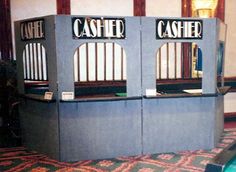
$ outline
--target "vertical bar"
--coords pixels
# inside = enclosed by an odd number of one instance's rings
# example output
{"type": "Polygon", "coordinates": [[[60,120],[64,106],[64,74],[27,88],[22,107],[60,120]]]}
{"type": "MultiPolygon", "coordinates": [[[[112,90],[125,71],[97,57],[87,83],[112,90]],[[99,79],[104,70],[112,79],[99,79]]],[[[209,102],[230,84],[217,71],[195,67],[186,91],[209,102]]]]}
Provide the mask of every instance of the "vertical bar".
{"type": "Polygon", "coordinates": [[[124,76],[123,78],[124,72],[124,68],[123,70],[124,66],[123,64],[124,62],[124,51],[122,46],[121,49],[121,80],[124,80],[124,76]]]}
{"type": "Polygon", "coordinates": [[[89,81],[89,56],[88,43],[86,43],[86,81],[89,81]]]}
{"type": "Polygon", "coordinates": [[[104,44],[104,79],[106,82],[106,41],[104,44]]]}
{"type": "MultiPolygon", "coordinates": [[[[197,69],[199,69],[198,62],[199,61],[198,56],[199,58],[198,53],[198,46],[197,43],[194,50],[196,53],[195,52],[196,56],[196,60],[197,58],[196,62],[197,64],[196,63],[197,69]]],[[[197,78],[201,77],[199,75],[199,70],[197,70],[197,78]]]]}
{"type": "Polygon", "coordinates": [[[193,58],[192,54],[193,50],[192,52],[192,43],[189,43],[189,54],[188,52],[189,60],[189,68],[190,78],[193,78],[192,71],[193,70],[192,65],[192,56],[193,58]]]}
{"type": "Polygon", "coordinates": [[[96,41],[95,46],[95,81],[99,80],[98,79],[98,46],[96,41]]]}
{"type": "Polygon", "coordinates": [[[41,43],[40,46],[40,54],[41,58],[40,56],[41,60],[41,67],[40,65],[41,71],[41,79],[42,81],[44,77],[43,74],[43,69],[44,71],[43,66],[43,51],[41,43]]]}
{"type": "Polygon", "coordinates": [[[45,80],[46,82],[48,74],[47,73],[48,70],[47,69],[48,65],[47,67],[47,59],[45,49],[42,45],[41,47],[42,51],[42,59],[43,67],[42,65],[43,69],[43,80],[45,80]]]}
{"type": "Polygon", "coordinates": [[[174,76],[176,80],[177,78],[177,44],[175,41],[174,46],[174,76]]]}
{"type": "Polygon", "coordinates": [[[115,80],[115,44],[113,41],[112,46],[112,80],[115,80]]]}
{"type": "Polygon", "coordinates": [[[38,62],[37,57],[37,51],[36,53],[37,49],[36,51],[37,47],[37,43],[34,43],[33,49],[34,57],[34,64],[35,72],[34,77],[35,75],[35,80],[38,80],[37,65],[38,62]]]}
{"type": "Polygon", "coordinates": [[[35,43],[32,43],[32,51],[33,65],[33,71],[34,69],[33,76],[33,80],[36,80],[36,65],[35,52],[35,43]]]}
{"type": "Polygon", "coordinates": [[[30,60],[29,55],[29,45],[28,43],[25,47],[26,57],[26,64],[27,74],[26,78],[27,80],[30,79],[30,63],[29,58],[30,60]]]}
{"type": "Polygon", "coordinates": [[[38,79],[40,82],[41,78],[41,60],[40,47],[41,44],[39,43],[38,42],[36,47],[37,51],[37,54],[36,52],[37,56],[37,58],[38,64],[37,62],[38,65],[37,67],[38,71],[38,79]]]}
{"type": "Polygon", "coordinates": [[[40,58],[39,55],[38,45],[40,45],[40,43],[36,43],[36,53],[37,65],[36,63],[37,67],[38,79],[39,80],[40,80],[39,75],[39,67],[40,69],[39,58],[40,58]]]}
{"type": "Polygon", "coordinates": [[[70,14],[71,12],[71,4],[70,0],[57,0],[57,14],[70,14]]]}
{"type": "Polygon", "coordinates": [[[161,56],[162,52],[161,54],[161,48],[159,48],[159,79],[161,79],[161,56]]]}
{"type": "Polygon", "coordinates": [[[216,17],[220,19],[224,22],[225,20],[225,0],[218,0],[218,4],[216,10],[216,17]]]}
{"type": "Polygon", "coordinates": [[[29,65],[30,69],[30,79],[29,77],[30,81],[33,77],[33,74],[34,72],[32,64],[33,64],[32,50],[32,43],[30,43],[29,46],[29,57],[30,61],[29,59],[30,64],[29,62],[30,66],[29,65]]]}
{"type": "Polygon", "coordinates": [[[42,66],[41,61],[41,55],[40,48],[41,44],[39,43],[38,42],[37,48],[38,54],[37,52],[38,56],[38,79],[41,80],[41,64],[42,66]]]}
{"type": "Polygon", "coordinates": [[[26,81],[28,73],[27,68],[27,61],[26,48],[24,50],[24,66],[25,76],[24,78],[26,81]]]}
{"type": "Polygon", "coordinates": [[[135,16],[146,16],[146,0],[133,0],[133,5],[134,3],[133,8],[134,17],[135,16]]]}
{"type": "Polygon", "coordinates": [[[27,76],[27,72],[26,59],[26,51],[24,48],[23,55],[23,59],[24,73],[24,80],[25,80],[27,76]]]}
{"type": "Polygon", "coordinates": [[[77,64],[78,68],[77,70],[78,74],[78,82],[80,82],[80,47],[78,47],[77,50],[77,62],[78,66],[77,64]]]}
{"type": "Polygon", "coordinates": [[[45,76],[45,80],[48,80],[48,64],[47,60],[48,62],[47,57],[46,50],[44,48],[45,56],[45,65],[46,71],[45,76]]]}
{"type": "Polygon", "coordinates": [[[35,52],[34,46],[35,48],[35,43],[32,43],[32,53],[31,51],[32,55],[33,63],[32,62],[33,72],[33,78],[31,79],[35,80],[36,78],[36,73],[35,62],[36,64],[35,59],[35,55],[34,50],[35,52]]]}
{"type": "MultiPolygon", "coordinates": [[[[181,52],[182,56],[181,59],[182,57],[181,61],[182,60],[181,64],[182,64],[181,70],[182,76],[180,77],[185,78],[190,78],[190,73],[189,68],[190,70],[190,57],[188,51],[189,53],[189,43],[182,43],[182,44],[181,48],[182,46],[181,52]]],[[[182,17],[191,17],[192,15],[192,1],[186,0],[182,0],[182,12],[181,10],[182,17]]]]}
{"type": "Polygon", "coordinates": [[[186,0],[182,0],[182,4],[181,2],[182,6],[181,12],[182,16],[183,17],[191,17],[192,15],[192,1],[186,0]]]}
{"type": "Polygon", "coordinates": [[[188,43],[182,43],[182,65],[183,63],[182,68],[183,74],[182,78],[190,78],[190,70],[191,72],[190,68],[191,70],[190,61],[190,56],[189,51],[190,53],[190,45],[192,44],[188,43]]]}
{"type": "Polygon", "coordinates": [[[167,43],[167,49],[166,47],[167,53],[166,51],[167,55],[167,79],[169,79],[169,43],[167,43]]]}

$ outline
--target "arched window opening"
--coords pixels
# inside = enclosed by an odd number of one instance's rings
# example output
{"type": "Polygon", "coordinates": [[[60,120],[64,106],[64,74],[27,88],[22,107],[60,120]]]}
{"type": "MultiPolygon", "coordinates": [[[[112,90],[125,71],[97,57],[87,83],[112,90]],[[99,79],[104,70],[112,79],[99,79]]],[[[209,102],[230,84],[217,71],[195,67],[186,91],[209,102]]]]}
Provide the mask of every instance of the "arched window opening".
{"type": "Polygon", "coordinates": [[[170,42],[165,44],[160,48],[159,49],[156,56],[156,72],[157,86],[157,90],[161,92],[172,92],[176,93],[179,92],[183,92],[184,89],[201,89],[201,79],[203,74],[202,69],[202,61],[203,59],[202,52],[200,48],[197,44],[193,43],[187,43],[192,45],[192,47],[189,51],[188,53],[190,58],[189,61],[190,63],[187,68],[184,64],[183,57],[183,51],[184,45],[185,43],[170,42]],[[184,78],[184,74],[186,71],[191,74],[189,78],[184,78]]]}
{"type": "Polygon", "coordinates": [[[119,44],[113,43],[99,43],[85,43],[76,49],[74,56],[74,70],[75,92],[75,96],[110,96],[125,95],[126,91],[126,54],[123,48],[119,44]],[[125,94],[119,94],[123,92],[125,94]]]}
{"type": "MultiPolygon", "coordinates": [[[[39,85],[47,87],[48,82],[47,65],[47,60],[46,51],[43,45],[39,43],[29,43],[28,45],[27,43],[23,51],[23,67],[24,73],[25,89],[26,93],[38,93],[34,91],[36,90],[31,88],[35,87],[33,86],[39,85]]],[[[43,91],[47,91],[45,90],[43,89],[43,91]]]]}

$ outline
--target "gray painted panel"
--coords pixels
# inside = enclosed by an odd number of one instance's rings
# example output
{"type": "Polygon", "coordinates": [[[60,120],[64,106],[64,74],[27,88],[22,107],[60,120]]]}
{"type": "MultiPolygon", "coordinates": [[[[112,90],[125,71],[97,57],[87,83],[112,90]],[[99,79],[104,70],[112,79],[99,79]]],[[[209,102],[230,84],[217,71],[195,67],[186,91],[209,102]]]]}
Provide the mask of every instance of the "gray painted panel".
{"type": "Polygon", "coordinates": [[[134,155],[141,154],[141,100],[131,100],[127,101],[98,102],[65,103],[60,103],[60,127],[61,161],[70,161],[90,159],[98,159],[109,158],[127,155],[134,155]]]}
{"type": "Polygon", "coordinates": [[[24,100],[26,101],[22,101],[20,108],[20,118],[23,137],[23,144],[28,148],[45,154],[52,158],[59,160],[59,144],[58,121],[58,116],[57,112],[56,103],[46,103],[38,102],[30,100],[24,100]]]}
{"type": "MultiPolygon", "coordinates": [[[[209,97],[205,98],[201,97],[195,98],[190,98],[148,99],[144,99],[143,102],[143,153],[149,153],[168,152],[184,150],[209,149],[215,147],[214,137],[215,137],[214,133],[216,132],[214,128],[215,124],[215,97],[209,97]]],[[[219,140],[219,134],[217,134],[217,139],[215,140],[219,140]]]]}
{"type": "Polygon", "coordinates": [[[215,107],[216,105],[215,112],[215,128],[214,126],[215,133],[214,131],[215,137],[214,135],[215,140],[214,141],[216,145],[219,141],[219,137],[220,138],[223,132],[224,128],[224,97],[220,95],[216,98],[216,103],[215,107]]]}
{"type": "Polygon", "coordinates": [[[113,39],[109,40],[93,39],[72,39],[72,17],[76,16],[56,16],[56,25],[55,27],[56,31],[56,38],[57,66],[58,70],[64,72],[58,72],[58,93],[60,96],[63,91],[74,91],[73,64],[74,63],[73,58],[76,48],[83,44],[87,42],[91,43],[94,42],[113,42],[118,44],[122,46],[126,52],[127,60],[127,93],[128,97],[137,96],[141,95],[141,55],[140,51],[141,51],[140,45],[141,46],[140,40],[141,42],[140,33],[140,17],[125,17],[126,27],[126,39],[119,40],[113,39]]]}
{"type": "MultiPolygon", "coordinates": [[[[28,100],[20,106],[21,123],[23,130],[23,138],[27,147],[48,155],[54,158],[64,161],[75,161],[85,159],[94,159],[109,158],[124,155],[134,155],[144,153],[168,152],[182,150],[207,149],[213,147],[219,139],[223,129],[223,97],[216,97],[178,98],[156,99],[130,100],[119,101],[59,103],[60,112],[57,111],[57,104],[50,104],[28,100]]],[[[19,39],[19,22],[16,22],[16,42],[18,81],[18,88],[20,93],[24,93],[23,66],[22,53],[26,43],[33,42],[37,42],[42,43],[45,47],[48,55],[49,77],[49,90],[54,92],[55,97],[58,102],[62,91],[74,91],[73,66],[73,56],[76,48],[86,42],[114,42],[120,44],[125,50],[127,57],[127,90],[128,96],[139,96],[145,93],[146,88],[156,88],[155,59],[158,48],[169,40],[161,41],[155,40],[155,18],[149,17],[142,18],[138,17],[125,17],[126,23],[126,40],[72,40],[71,20],[72,16],[45,16],[46,30],[46,40],[28,41],[24,42],[19,39]]],[[[216,19],[203,19],[204,25],[204,33],[203,40],[194,40],[202,49],[204,58],[203,63],[203,93],[215,93],[216,89],[216,49],[218,42],[216,32],[209,28],[219,27],[216,24],[216,19]]],[[[177,42],[186,42],[186,40],[178,40],[177,42]]]]}
{"type": "MultiPolygon", "coordinates": [[[[141,25],[142,35],[142,83],[143,87],[142,93],[145,94],[146,89],[156,89],[156,55],[158,51],[161,46],[168,42],[193,42],[198,44],[202,51],[203,57],[203,69],[202,88],[204,94],[212,94],[216,93],[216,64],[217,56],[216,54],[217,50],[216,48],[218,43],[217,38],[216,29],[212,29],[220,26],[215,24],[217,24],[216,19],[199,19],[203,21],[203,39],[197,40],[186,39],[174,40],[157,40],[155,35],[156,31],[156,27],[155,22],[158,17],[142,17],[141,19],[142,27],[141,25]]],[[[175,19],[173,18],[165,18],[168,19],[175,19]]]]}

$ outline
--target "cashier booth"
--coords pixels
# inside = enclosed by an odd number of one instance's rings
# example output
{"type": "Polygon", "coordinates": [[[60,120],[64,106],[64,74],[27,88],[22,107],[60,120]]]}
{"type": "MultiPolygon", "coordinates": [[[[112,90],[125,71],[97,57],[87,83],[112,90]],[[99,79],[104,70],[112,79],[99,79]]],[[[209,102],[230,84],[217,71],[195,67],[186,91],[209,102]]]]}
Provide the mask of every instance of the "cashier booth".
{"type": "Polygon", "coordinates": [[[15,31],[18,83],[18,90],[22,98],[20,109],[20,118],[22,130],[23,144],[28,148],[39,152],[61,161],[73,161],[89,159],[98,159],[145,154],[169,152],[185,150],[211,149],[217,144],[223,131],[224,82],[223,81],[225,37],[225,25],[217,19],[175,18],[141,17],[117,17],[53,15],[23,20],[15,22],[15,31]],[[159,80],[164,76],[174,82],[182,76],[181,43],[197,43],[195,58],[196,64],[193,69],[201,72],[202,80],[200,92],[191,94],[187,92],[169,93],[158,93],[157,85],[159,80]],[[168,52],[160,49],[163,45],[170,48],[168,52]],[[168,60],[161,62],[165,53],[168,60]],[[177,61],[172,65],[173,57],[177,61]],[[174,70],[170,70],[171,64],[174,70]]]}

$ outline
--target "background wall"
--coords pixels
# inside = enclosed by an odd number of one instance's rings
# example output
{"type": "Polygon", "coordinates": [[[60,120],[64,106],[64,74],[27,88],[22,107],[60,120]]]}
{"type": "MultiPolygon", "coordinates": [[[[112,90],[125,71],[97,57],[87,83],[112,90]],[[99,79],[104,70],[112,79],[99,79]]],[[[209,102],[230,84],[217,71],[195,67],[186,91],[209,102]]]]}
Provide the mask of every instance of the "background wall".
{"type": "MultiPolygon", "coordinates": [[[[225,0],[225,22],[227,25],[227,38],[225,60],[225,76],[228,77],[235,77],[236,75],[236,50],[235,46],[236,42],[236,31],[235,33],[236,27],[236,1],[234,0],[225,0]]],[[[225,112],[236,112],[236,93],[230,93],[225,96],[225,112]]]]}
{"type": "Polygon", "coordinates": [[[226,54],[226,58],[225,65],[226,63],[225,71],[225,75],[228,77],[236,76],[236,50],[235,46],[236,40],[236,16],[236,1],[234,0],[226,0],[225,3],[225,22],[227,25],[227,37],[226,54]]]}
{"type": "Polygon", "coordinates": [[[52,15],[57,13],[56,8],[56,0],[15,0],[11,0],[11,14],[12,28],[13,46],[13,55],[15,59],[15,50],[14,31],[14,21],[21,20],[23,19],[36,17],[48,15],[52,15]]]}
{"type": "MultiPolygon", "coordinates": [[[[75,0],[71,0],[71,15],[93,15],[128,16],[133,16],[133,0],[118,0],[114,1],[110,0],[80,0],[82,1],[75,0]]],[[[56,14],[56,0],[17,0],[11,0],[11,14],[12,22],[22,19],[35,17],[53,14],[56,14]]],[[[236,0],[225,0],[225,22],[228,28],[227,35],[226,55],[225,62],[225,77],[231,77],[236,76],[236,48],[234,47],[236,43],[236,32],[235,34],[236,26],[236,0]]],[[[170,1],[162,0],[146,0],[146,16],[176,17],[181,17],[181,0],[170,1]],[[167,7],[166,3],[168,3],[168,11],[167,7]]],[[[225,112],[236,112],[236,93],[231,93],[226,96],[225,100],[226,100],[225,112]]],[[[13,43],[14,44],[14,31],[13,33],[13,43]]],[[[11,27],[14,27],[13,22],[11,27]]],[[[16,47],[13,45],[13,50],[16,47]]]]}
{"type": "Polygon", "coordinates": [[[91,0],[81,1],[75,0],[71,0],[71,14],[74,15],[98,15],[113,16],[133,16],[133,0],[101,0],[97,1],[91,0]]]}
{"type": "Polygon", "coordinates": [[[167,0],[146,0],[146,16],[151,16],[168,17],[181,17],[181,0],[174,0],[168,1],[168,5],[167,4],[167,0]],[[168,10],[167,7],[167,5],[168,6],[168,10]]]}

